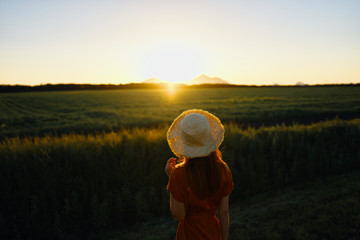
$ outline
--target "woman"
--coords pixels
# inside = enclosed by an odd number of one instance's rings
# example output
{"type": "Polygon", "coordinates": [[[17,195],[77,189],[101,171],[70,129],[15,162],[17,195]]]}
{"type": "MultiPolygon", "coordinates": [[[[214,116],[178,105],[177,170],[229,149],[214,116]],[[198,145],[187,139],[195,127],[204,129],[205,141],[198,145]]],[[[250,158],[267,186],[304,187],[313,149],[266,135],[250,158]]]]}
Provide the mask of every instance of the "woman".
{"type": "Polygon", "coordinates": [[[229,196],[233,189],[233,182],[231,172],[227,165],[222,159],[221,153],[218,148],[223,140],[224,134],[224,128],[220,121],[217,117],[206,111],[194,109],[183,112],[176,118],[170,127],[167,134],[167,141],[173,153],[179,158],[181,163],[176,164],[176,158],[170,158],[166,164],[165,171],[169,178],[167,189],[170,193],[170,209],[173,216],[179,222],[176,237],[176,239],[199,240],[206,239],[221,240],[227,240],[229,231],[229,217],[228,213],[229,203],[229,196]],[[217,209],[219,221],[216,216],[217,209]]]}

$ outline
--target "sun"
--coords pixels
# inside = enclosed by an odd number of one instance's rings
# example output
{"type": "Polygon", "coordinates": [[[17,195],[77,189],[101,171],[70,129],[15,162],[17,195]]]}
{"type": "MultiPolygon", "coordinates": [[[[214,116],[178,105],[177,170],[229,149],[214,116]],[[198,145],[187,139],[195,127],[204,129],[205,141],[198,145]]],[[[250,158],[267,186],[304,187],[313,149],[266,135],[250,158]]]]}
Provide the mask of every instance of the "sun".
{"type": "Polygon", "coordinates": [[[200,53],[198,49],[181,42],[171,41],[173,42],[161,42],[148,45],[141,54],[139,69],[140,76],[144,79],[155,77],[167,82],[178,83],[190,80],[204,71],[204,63],[202,60],[204,55],[200,53]]]}

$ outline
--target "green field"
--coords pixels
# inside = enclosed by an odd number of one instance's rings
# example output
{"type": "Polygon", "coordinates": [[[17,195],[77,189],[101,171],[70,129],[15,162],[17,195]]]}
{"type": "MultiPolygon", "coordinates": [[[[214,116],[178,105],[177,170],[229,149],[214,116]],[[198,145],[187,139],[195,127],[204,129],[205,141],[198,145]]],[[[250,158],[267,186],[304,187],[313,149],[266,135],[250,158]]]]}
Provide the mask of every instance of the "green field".
{"type": "MultiPolygon", "coordinates": [[[[281,239],[288,240],[311,240],[324,239],[328,240],[359,239],[360,235],[360,171],[354,173],[323,178],[318,179],[310,182],[306,182],[282,189],[278,191],[269,192],[252,197],[245,200],[230,204],[230,229],[229,240],[255,240],[262,239],[277,240],[281,239]]],[[[153,240],[174,239],[177,225],[170,217],[163,217],[135,225],[123,230],[109,233],[102,239],[123,240],[144,239],[153,240]]]]}
{"type": "Polygon", "coordinates": [[[175,117],[183,111],[192,108],[199,108],[207,110],[215,114],[224,122],[235,122],[239,124],[268,125],[284,122],[290,123],[295,122],[314,122],[319,120],[332,119],[336,116],[347,118],[360,117],[360,86],[339,86],[337,87],[255,87],[204,89],[182,89],[171,94],[167,91],[162,89],[146,90],[115,90],[81,91],[47,92],[13,93],[0,93],[0,134],[2,140],[7,136],[43,135],[47,133],[65,133],[76,132],[81,133],[117,130],[128,127],[151,126],[170,123],[175,117]]]}
{"type": "Polygon", "coordinates": [[[0,153],[0,239],[57,239],[61,240],[90,239],[172,239],[175,235],[176,223],[171,219],[169,209],[169,195],[166,190],[167,178],[163,171],[166,161],[172,154],[167,144],[165,136],[170,123],[181,111],[191,108],[202,108],[214,113],[225,123],[225,139],[221,146],[224,159],[229,165],[233,175],[235,187],[231,195],[230,224],[230,239],[343,239],[360,239],[359,186],[358,182],[360,166],[360,87],[251,87],[246,88],[192,89],[182,90],[170,96],[165,90],[122,90],[14,93],[0,94],[0,120],[1,130],[0,153]]]}

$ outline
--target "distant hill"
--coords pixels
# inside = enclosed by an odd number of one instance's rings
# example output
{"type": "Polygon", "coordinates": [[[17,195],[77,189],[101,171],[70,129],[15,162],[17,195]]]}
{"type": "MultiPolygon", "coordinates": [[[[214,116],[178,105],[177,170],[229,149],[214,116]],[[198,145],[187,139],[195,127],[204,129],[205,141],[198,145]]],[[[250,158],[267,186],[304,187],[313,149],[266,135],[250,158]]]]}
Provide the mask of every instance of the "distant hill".
{"type": "MultiPolygon", "coordinates": [[[[228,82],[220,78],[216,77],[210,77],[204,74],[202,74],[195,78],[194,79],[183,82],[184,84],[188,85],[192,85],[211,84],[229,84],[228,82]]],[[[142,83],[149,84],[160,84],[169,83],[165,81],[157,78],[156,77],[152,77],[142,82],[142,83]]]]}
{"type": "Polygon", "coordinates": [[[307,86],[307,84],[303,82],[299,81],[298,82],[297,81],[295,85],[298,86],[307,86]]]}
{"type": "Polygon", "coordinates": [[[143,83],[158,84],[160,84],[167,83],[167,82],[158,78],[154,77],[147,79],[142,82],[143,83]]]}
{"type": "Polygon", "coordinates": [[[190,85],[210,84],[228,84],[230,83],[220,78],[216,77],[210,77],[204,74],[201,75],[191,80],[184,82],[185,84],[190,85]]]}

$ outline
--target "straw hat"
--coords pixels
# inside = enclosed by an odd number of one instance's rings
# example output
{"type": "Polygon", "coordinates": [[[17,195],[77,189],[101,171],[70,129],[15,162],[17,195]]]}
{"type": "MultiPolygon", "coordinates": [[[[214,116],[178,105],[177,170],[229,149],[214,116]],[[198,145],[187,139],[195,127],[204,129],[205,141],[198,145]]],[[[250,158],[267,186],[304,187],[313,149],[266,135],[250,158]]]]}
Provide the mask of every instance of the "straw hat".
{"type": "Polygon", "coordinates": [[[224,128],[219,119],[215,116],[207,111],[196,109],[193,109],[185,111],[176,118],[170,127],[167,133],[167,140],[171,150],[178,157],[184,156],[190,158],[208,156],[209,154],[217,149],[223,140],[224,136],[224,128]]]}

